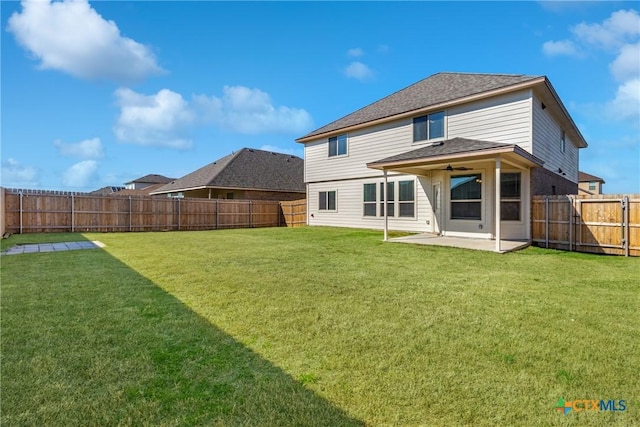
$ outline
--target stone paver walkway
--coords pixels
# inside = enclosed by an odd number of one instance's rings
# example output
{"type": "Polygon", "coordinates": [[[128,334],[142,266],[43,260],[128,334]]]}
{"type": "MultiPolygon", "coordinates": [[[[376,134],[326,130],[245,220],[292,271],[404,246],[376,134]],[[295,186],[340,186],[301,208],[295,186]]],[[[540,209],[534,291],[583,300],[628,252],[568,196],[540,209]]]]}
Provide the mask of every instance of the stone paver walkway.
{"type": "Polygon", "coordinates": [[[79,241],[75,242],[47,243],[33,244],[17,245],[10,248],[6,251],[1,253],[3,255],[14,255],[32,253],[51,252],[77,250],[101,248],[105,246],[104,244],[98,241],[79,241]]]}

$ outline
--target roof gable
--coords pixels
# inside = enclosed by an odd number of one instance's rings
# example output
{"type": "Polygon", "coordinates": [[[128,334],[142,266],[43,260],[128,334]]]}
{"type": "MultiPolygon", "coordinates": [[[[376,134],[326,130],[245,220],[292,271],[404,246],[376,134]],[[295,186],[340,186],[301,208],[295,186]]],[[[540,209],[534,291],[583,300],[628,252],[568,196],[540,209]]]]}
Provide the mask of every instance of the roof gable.
{"type": "Polygon", "coordinates": [[[604,184],[605,183],[604,179],[581,171],[579,171],[579,176],[578,178],[579,182],[585,182],[598,181],[604,184]]]}
{"type": "Polygon", "coordinates": [[[156,174],[149,174],[144,176],[130,181],[124,184],[138,183],[159,184],[165,184],[171,182],[175,178],[170,178],[162,175],[156,174]]]}
{"type": "Polygon", "coordinates": [[[199,169],[156,190],[153,194],[173,192],[199,188],[232,188],[255,189],[278,191],[305,191],[303,176],[304,161],[296,156],[248,148],[244,148],[238,151],[223,157],[199,169]]]}
{"type": "Polygon", "coordinates": [[[311,137],[401,114],[487,92],[539,79],[545,77],[539,76],[496,74],[439,73],[422,80],[320,128],[298,139],[298,141],[311,137]]]}

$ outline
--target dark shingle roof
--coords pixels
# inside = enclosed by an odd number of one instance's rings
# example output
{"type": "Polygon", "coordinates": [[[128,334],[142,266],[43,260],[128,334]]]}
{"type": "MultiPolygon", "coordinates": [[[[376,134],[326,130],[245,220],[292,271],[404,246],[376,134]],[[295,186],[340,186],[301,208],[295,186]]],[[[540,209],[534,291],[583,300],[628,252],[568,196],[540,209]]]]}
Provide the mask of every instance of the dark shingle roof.
{"type": "Polygon", "coordinates": [[[170,178],[162,175],[156,174],[149,174],[144,176],[130,181],[124,184],[138,183],[159,184],[166,184],[174,180],[176,178],[170,178]]]}
{"type": "Polygon", "coordinates": [[[106,195],[111,195],[125,189],[125,187],[119,186],[106,186],[99,189],[90,192],[87,194],[103,196],[106,195]]]}
{"type": "Polygon", "coordinates": [[[514,85],[541,78],[542,76],[496,74],[438,73],[409,86],[367,106],[318,129],[298,139],[298,140],[345,128],[404,113],[474,95],[514,85]]]}
{"type": "Polygon", "coordinates": [[[603,183],[604,185],[605,181],[601,178],[581,171],[579,171],[579,172],[579,182],[584,182],[599,181],[603,183]]]}
{"type": "Polygon", "coordinates": [[[515,144],[508,144],[462,138],[455,138],[439,142],[423,147],[373,162],[367,164],[368,167],[378,168],[389,163],[402,162],[409,162],[415,160],[452,156],[463,153],[470,156],[481,155],[486,154],[482,152],[497,149],[504,149],[512,151],[529,160],[533,164],[537,164],[541,166],[544,162],[524,150],[515,144]]]}
{"type": "Polygon", "coordinates": [[[244,148],[199,169],[156,190],[153,194],[172,192],[204,187],[257,189],[279,191],[289,191],[304,192],[305,188],[303,179],[304,161],[296,156],[254,149],[244,148]]]}

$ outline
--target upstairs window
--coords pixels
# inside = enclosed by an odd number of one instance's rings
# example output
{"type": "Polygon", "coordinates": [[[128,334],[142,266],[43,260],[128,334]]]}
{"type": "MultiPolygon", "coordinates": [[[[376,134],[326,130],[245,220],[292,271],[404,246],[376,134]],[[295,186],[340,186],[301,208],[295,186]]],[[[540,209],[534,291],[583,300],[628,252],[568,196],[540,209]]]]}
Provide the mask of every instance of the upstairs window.
{"type": "Polygon", "coordinates": [[[328,152],[329,157],[342,156],[347,154],[347,135],[343,134],[338,136],[329,138],[329,154],[328,152]]]}
{"type": "Polygon", "coordinates": [[[414,142],[436,139],[444,137],[444,112],[440,111],[424,116],[413,118],[413,138],[414,142]]]}
{"type": "Polygon", "coordinates": [[[562,153],[565,153],[566,143],[566,136],[565,131],[562,131],[561,134],[560,149],[562,153]]]}
{"type": "Polygon", "coordinates": [[[595,191],[596,189],[596,182],[589,182],[589,187],[588,187],[590,191],[595,191]]]}

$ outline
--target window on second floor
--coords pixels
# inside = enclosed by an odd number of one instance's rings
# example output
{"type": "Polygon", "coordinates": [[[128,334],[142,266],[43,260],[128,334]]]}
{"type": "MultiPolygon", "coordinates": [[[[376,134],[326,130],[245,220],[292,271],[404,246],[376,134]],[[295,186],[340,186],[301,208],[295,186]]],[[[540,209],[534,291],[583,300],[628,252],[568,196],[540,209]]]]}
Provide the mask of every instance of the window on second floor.
{"type": "Polygon", "coordinates": [[[595,191],[596,189],[596,182],[589,182],[589,187],[588,187],[590,191],[595,191]]]}
{"type": "Polygon", "coordinates": [[[347,134],[343,134],[334,137],[330,137],[328,142],[329,147],[328,154],[329,157],[342,156],[347,154],[347,134]]]}
{"type": "Polygon", "coordinates": [[[440,111],[413,119],[413,138],[414,142],[442,138],[444,137],[444,111],[440,111]]]}
{"type": "Polygon", "coordinates": [[[565,131],[562,131],[561,134],[560,148],[562,153],[565,153],[566,145],[566,136],[565,131]]]}

